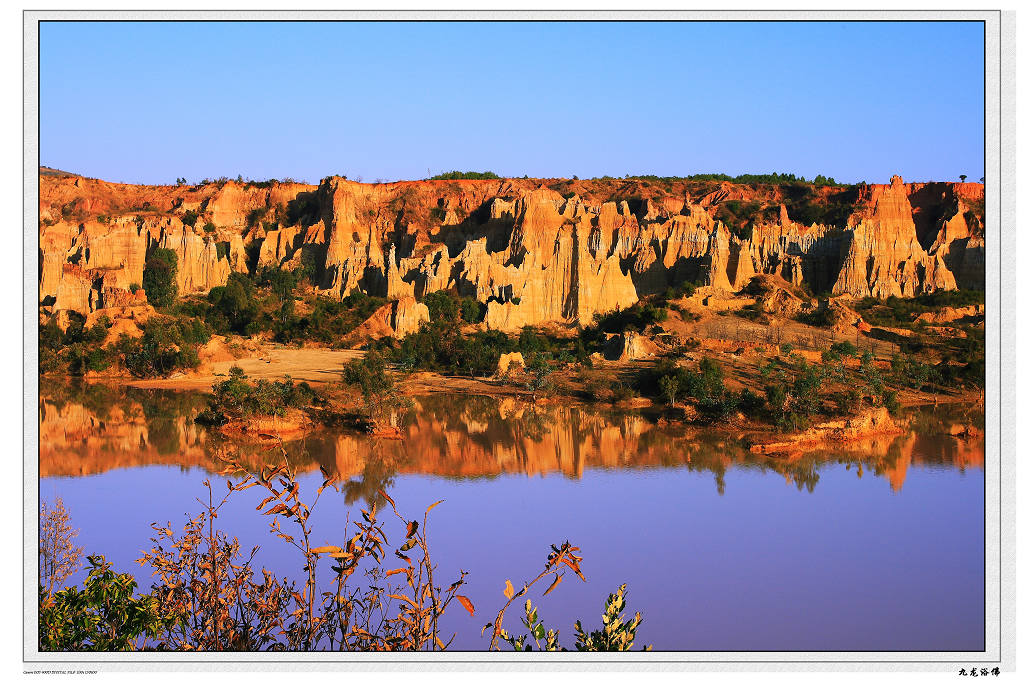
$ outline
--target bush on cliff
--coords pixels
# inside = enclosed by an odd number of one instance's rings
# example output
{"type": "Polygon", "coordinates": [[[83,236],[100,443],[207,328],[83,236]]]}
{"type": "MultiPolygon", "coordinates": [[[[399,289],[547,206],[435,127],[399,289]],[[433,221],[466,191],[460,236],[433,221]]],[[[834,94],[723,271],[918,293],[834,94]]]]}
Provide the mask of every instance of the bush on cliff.
{"type": "Polygon", "coordinates": [[[455,170],[429,177],[429,180],[470,180],[493,179],[499,179],[499,176],[492,172],[456,171],[455,170]]]}
{"type": "Polygon", "coordinates": [[[716,218],[726,224],[730,231],[741,239],[750,239],[753,224],[762,218],[763,204],[758,200],[749,201],[731,200],[719,205],[715,215],[716,218]]]}
{"type": "Polygon", "coordinates": [[[647,302],[638,302],[627,308],[608,313],[595,315],[595,323],[598,331],[611,334],[619,334],[627,330],[634,330],[642,332],[652,324],[663,322],[667,320],[668,312],[666,308],[660,307],[647,302]]]}
{"type": "Polygon", "coordinates": [[[199,216],[197,212],[193,210],[187,210],[181,217],[181,222],[185,225],[189,227],[194,227],[197,221],[199,216]]]}
{"type": "Polygon", "coordinates": [[[922,313],[948,307],[959,308],[985,304],[985,295],[983,291],[973,290],[944,290],[932,293],[920,295],[912,298],[903,298],[891,296],[884,300],[872,297],[866,297],[855,303],[855,308],[869,324],[882,326],[906,326],[912,324],[915,318],[922,313]]]}
{"type": "Polygon", "coordinates": [[[462,322],[468,324],[475,324],[482,320],[486,311],[486,305],[470,297],[461,297],[452,292],[444,291],[438,291],[426,294],[421,301],[428,307],[431,322],[445,321],[451,323],[462,322]]]}
{"type": "Polygon", "coordinates": [[[261,311],[254,297],[254,287],[251,279],[242,273],[232,273],[224,285],[212,288],[207,297],[211,306],[205,316],[208,323],[219,333],[231,332],[243,335],[251,335],[259,330],[258,319],[261,311]]]}
{"type": "Polygon", "coordinates": [[[385,299],[370,296],[357,291],[339,301],[331,297],[317,296],[312,301],[312,309],[304,315],[293,314],[285,316],[286,311],[282,311],[280,320],[274,327],[276,341],[284,342],[310,340],[333,345],[338,344],[343,337],[363,323],[382,306],[387,303],[385,299]]]}
{"type": "Polygon", "coordinates": [[[170,249],[156,248],[148,255],[144,268],[142,285],[146,293],[148,301],[155,307],[163,307],[171,305],[177,297],[178,292],[176,279],[177,269],[177,254],[170,249]]]}

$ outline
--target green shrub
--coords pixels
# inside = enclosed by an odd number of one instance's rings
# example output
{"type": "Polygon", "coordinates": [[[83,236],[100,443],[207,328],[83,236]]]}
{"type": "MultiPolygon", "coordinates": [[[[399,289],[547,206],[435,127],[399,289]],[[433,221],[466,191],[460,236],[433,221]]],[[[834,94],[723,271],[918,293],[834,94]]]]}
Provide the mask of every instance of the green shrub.
{"type": "Polygon", "coordinates": [[[463,298],[460,305],[460,309],[463,321],[468,324],[474,324],[482,321],[486,313],[486,305],[476,299],[468,298],[463,298]]]}
{"type": "Polygon", "coordinates": [[[177,254],[172,250],[161,248],[156,248],[148,255],[144,268],[142,285],[146,292],[148,301],[155,307],[163,307],[171,305],[175,300],[178,294],[176,277],[177,271],[177,254]]]}
{"type": "Polygon", "coordinates": [[[440,322],[444,321],[449,323],[458,322],[460,318],[461,308],[461,304],[459,298],[451,293],[446,291],[438,291],[427,293],[423,298],[421,302],[427,306],[431,322],[440,322]]]}
{"type": "Polygon", "coordinates": [[[85,328],[85,317],[75,312],[68,312],[68,325],[65,331],[61,332],[54,319],[39,327],[39,371],[43,374],[66,372],[73,375],[82,375],[89,371],[102,371],[107,369],[114,358],[112,353],[102,347],[108,336],[111,323],[107,316],[100,316],[91,327],[85,328]]]}
{"type": "Polygon", "coordinates": [[[164,632],[169,625],[160,616],[159,603],[150,595],[135,595],[136,583],[130,574],[114,572],[103,556],[88,556],[90,567],[83,589],[68,587],[50,596],[40,587],[38,632],[40,651],[94,651],[98,652],[135,650],[138,642],[144,635],[156,636],[164,632]]]}
{"type": "Polygon", "coordinates": [[[643,302],[639,302],[628,308],[604,314],[595,315],[596,329],[600,332],[612,334],[620,334],[627,330],[643,331],[652,324],[663,322],[667,320],[668,314],[667,309],[643,302]]]}
{"type": "Polygon", "coordinates": [[[732,233],[745,240],[750,239],[753,225],[762,217],[763,204],[759,201],[747,201],[731,200],[719,205],[716,214],[716,218],[726,224],[732,233]]]}
{"type": "Polygon", "coordinates": [[[947,307],[960,308],[983,304],[985,300],[984,292],[975,290],[943,290],[933,293],[920,295],[912,298],[889,297],[883,301],[873,297],[866,297],[855,304],[855,308],[869,324],[880,326],[896,326],[905,327],[911,325],[916,317],[923,313],[947,307]]]}
{"type": "Polygon", "coordinates": [[[834,308],[819,305],[817,309],[809,313],[797,313],[794,319],[805,324],[817,327],[833,327],[839,322],[838,313],[834,308]]]}
{"type": "Polygon", "coordinates": [[[914,358],[897,352],[891,359],[890,371],[893,382],[907,386],[918,391],[933,378],[934,372],[933,367],[914,358]]]}
{"type": "Polygon", "coordinates": [[[855,414],[861,408],[863,400],[863,392],[857,387],[853,387],[837,393],[835,398],[838,413],[845,415],[855,414]]]}
{"type": "Polygon", "coordinates": [[[200,417],[202,422],[221,423],[230,418],[254,416],[284,416],[288,408],[305,408],[314,403],[318,403],[323,400],[305,381],[297,384],[288,376],[282,381],[268,381],[264,378],[252,383],[239,366],[233,366],[229,371],[228,379],[214,385],[209,410],[200,417]]]}
{"type": "Polygon", "coordinates": [[[349,362],[344,368],[344,378],[345,382],[358,388],[362,396],[364,407],[369,418],[374,426],[384,426],[397,427],[401,426],[401,419],[411,406],[410,399],[399,394],[393,378],[387,371],[385,358],[373,349],[362,359],[349,362]]]}
{"type": "Polygon", "coordinates": [[[801,358],[796,374],[790,382],[784,380],[776,384],[768,384],[765,389],[766,407],[775,425],[783,431],[793,431],[806,428],[810,423],[811,418],[818,413],[821,403],[820,392],[822,385],[822,378],[820,372],[810,366],[801,358]]]}
{"type": "Polygon", "coordinates": [[[278,322],[274,323],[275,339],[282,342],[299,341],[308,339],[334,345],[339,344],[341,339],[364,322],[382,306],[386,304],[386,300],[355,291],[340,301],[331,297],[319,296],[314,299],[312,309],[309,313],[300,316],[294,314],[294,306],[289,295],[278,311],[278,322]]]}
{"type": "Polygon", "coordinates": [[[721,364],[706,356],[700,362],[697,369],[679,368],[670,362],[664,360],[639,382],[640,388],[650,394],[657,393],[673,407],[677,399],[692,399],[705,416],[714,419],[727,419],[736,413],[740,406],[740,396],[725,388],[724,379],[724,372],[721,364]]]}
{"type": "Polygon", "coordinates": [[[492,179],[499,179],[499,176],[494,173],[489,171],[483,172],[449,171],[449,172],[436,175],[429,178],[429,180],[469,180],[492,179]]]}
{"type": "Polygon", "coordinates": [[[144,324],[142,337],[137,340],[122,334],[115,347],[126,369],[137,377],[165,376],[179,370],[193,369],[199,366],[198,347],[208,342],[211,334],[203,321],[197,319],[175,320],[151,319],[144,324]]]}
{"type": "Polygon", "coordinates": [[[857,347],[849,341],[844,341],[840,343],[834,343],[829,350],[837,357],[844,357],[856,358],[859,354],[857,347]]]}
{"type": "Polygon", "coordinates": [[[250,278],[240,272],[230,273],[226,284],[212,288],[206,297],[211,306],[207,314],[207,322],[220,333],[232,332],[249,336],[259,330],[258,321],[260,310],[254,298],[254,287],[250,278]]]}
{"type": "MultiPolygon", "coordinates": [[[[584,629],[581,621],[577,620],[574,625],[576,650],[583,652],[623,652],[631,650],[634,644],[637,630],[642,621],[642,616],[638,611],[632,619],[625,620],[621,617],[625,607],[626,584],[622,584],[617,591],[608,596],[602,616],[603,628],[589,632],[584,629]]],[[[538,651],[567,651],[559,642],[559,631],[546,628],[531,600],[527,600],[525,604],[526,615],[521,621],[534,641],[533,645],[527,642],[528,635],[512,636],[503,631],[498,636],[516,651],[533,651],[535,646],[538,651]]],[[[642,650],[649,651],[651,646],[646,646],[642,650]]]]}

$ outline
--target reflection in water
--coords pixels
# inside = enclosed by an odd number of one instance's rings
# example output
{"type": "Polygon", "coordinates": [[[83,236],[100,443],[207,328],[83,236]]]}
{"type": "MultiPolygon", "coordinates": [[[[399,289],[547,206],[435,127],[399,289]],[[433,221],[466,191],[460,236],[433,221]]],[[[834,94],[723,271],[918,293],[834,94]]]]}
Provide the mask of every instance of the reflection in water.
{"type": "MultiPolygon", "coordinates": [[[[421,511],[442,498],[446,502],[431,513],[432,554],[446,570],[468,569],[476,617],[459,610],[447,615],[459,651],[485,648],[479,628],[503,606],[505,581],[533,577],[550,543],[570,539],[584,550],[588,582],[565,585],[544,598],[541,612],[552,626],[570,634],[575,618],[593,619],[609,592],[628,582],[631,604],[644,611],[643,641],[661,650],[979,650],[984,648],[983,439],[950,437],[953,424],[983,427],[980,412],[950,406],[909,412],[908,431],[780,459],[750,454],[742,445],[742,434],[657,426],[655,414],[622,413],[581,406],[541,405],[479,397],[430,396],[419,398],[404,441],[370,439],[352,432],[322,429],[286,446],[309,491],[321,482],[319,468],[341,474],[344,495],[324,497],[316,513],[317,543],[336,543],[347,519],[385,488],[407,513],[421,511]]],[[[193,421],[206,402],[201,394],[62,384],[42,385],[39,405],[41,497],[62,497],[88,551],[102,553],[119,568],[134,571],[140,586],[149,586],[153,577],[135,563],[152,536],[151,521],[180,525],[208,476],[219,490],[226,488],[217,456],[227,453],[254,470],[281,457],[272,445],[231,443],[193,421]]],[[[259,563],[282,576],[296,576],[300,569],[286,543],[267,539],[266,518],[253,510],[261,496],[242,493],[224,511],[219,521],[247,547],[260,546],[259,563]]]]}
{"type": "MultiPolygon", "coordinates": [[[[436,395],[417,398],[405,440],[379,440],[349,431],[324,429],[286,445],[293,463],[303,472],[320,467],[343,476],[346,502],[373,501],[379,489],[392,486],[396,474],[426,474],[458,479],[493,477],[509,473],[536,475],[556,473],[579,480],[587,469],[676,468],[712,473],[720,495],[726,492],[726,473],[734,468],[779,474],[799,489],[813,492],[820,478],[819,465],[837,462],[888,480],[893,491],[900,492],[910,467],[982,468],[984,461],[984,438],[950,438],[951,424],[984,426],[981,412],[964,408],[921,409],[909,412],[906,434],[879,436],[844,445],[842,451],[819,449],[792,456],[771,458],[748,453],[739,434],[696,429],[658,426],[653,415],[606,411],[584,406],[535,405],[508,398],[436,395]]],[[[212,472],[222,468],[217,456],[229,451],[233,457],[254,468],[275,458],[274,451],[263,444],[230,442],[194,422],[194,416],[206,406],[203,395],[195,393],[115,388],[103,385],[43,384],[40,394],[40,476],[84,476],[114,469],[153,465],[200,467],[212,472]]]]}

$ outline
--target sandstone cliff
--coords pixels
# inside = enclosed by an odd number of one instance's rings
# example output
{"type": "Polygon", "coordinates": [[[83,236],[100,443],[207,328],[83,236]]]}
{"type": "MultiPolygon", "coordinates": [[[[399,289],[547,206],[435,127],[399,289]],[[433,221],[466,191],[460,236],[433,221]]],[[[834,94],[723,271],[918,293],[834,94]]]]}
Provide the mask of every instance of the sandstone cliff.
{"type": "Polygon", "coordinates": [[[149,187],[49,175],[40,178],[40,302],[46,311],[73,310],[86,314],[112,305],[141,282],[146,257],[156,246],[174,250],[178,257],[178,284],[181,294],[202,293],[224,282],[232,271],[253,272],[263,267],[303,268],[325,295],[342,296],[357,290],[396,301],[450,288],[486,304],[485,326],[507,330],[547,322],[587,325],[596,314],[630,306],[640,297],[688,282],[726,293],[740,290],[757,274],[773,275],[816,292],[852,296],[911,296],[936,290],[984,287],[984,186],[958,183],[906,184],[896,175],[890,184],[816,188],[684,181],[660,185],[640,180],[581,181],[520,179],[362,184],[331,176],[318,185],[214,183],[199,186],[149,187]],[[849,205],[848,217],[831,220],[842,224],[800,223],[793,202],[825,210],[849,205]],[[763,208],[743,231],[731,211],[748,203],[763,208]]]}

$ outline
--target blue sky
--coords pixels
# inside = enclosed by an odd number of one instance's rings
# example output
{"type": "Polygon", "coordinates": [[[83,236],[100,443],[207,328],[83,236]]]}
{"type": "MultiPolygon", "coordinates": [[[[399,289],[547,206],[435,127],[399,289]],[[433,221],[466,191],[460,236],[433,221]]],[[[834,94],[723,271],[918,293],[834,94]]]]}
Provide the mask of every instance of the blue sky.
{"type": "Polygon", "coordinates": [[[822,173],[842,181],[884,182],[895,172],[910,180],[951,180],[963,173],[976,181],[983,173],[983,28],[981,23],[161,23],[43,23],[40,38],[40,163],[111,181],[157,183],[241,175],[258,179],[288,176],[313,182],[340,173],[366,181],[420,178],[448,170],[490,170],[505,176],[555,177],[650,174],[791,172],[809,177],[822,173]]]}

